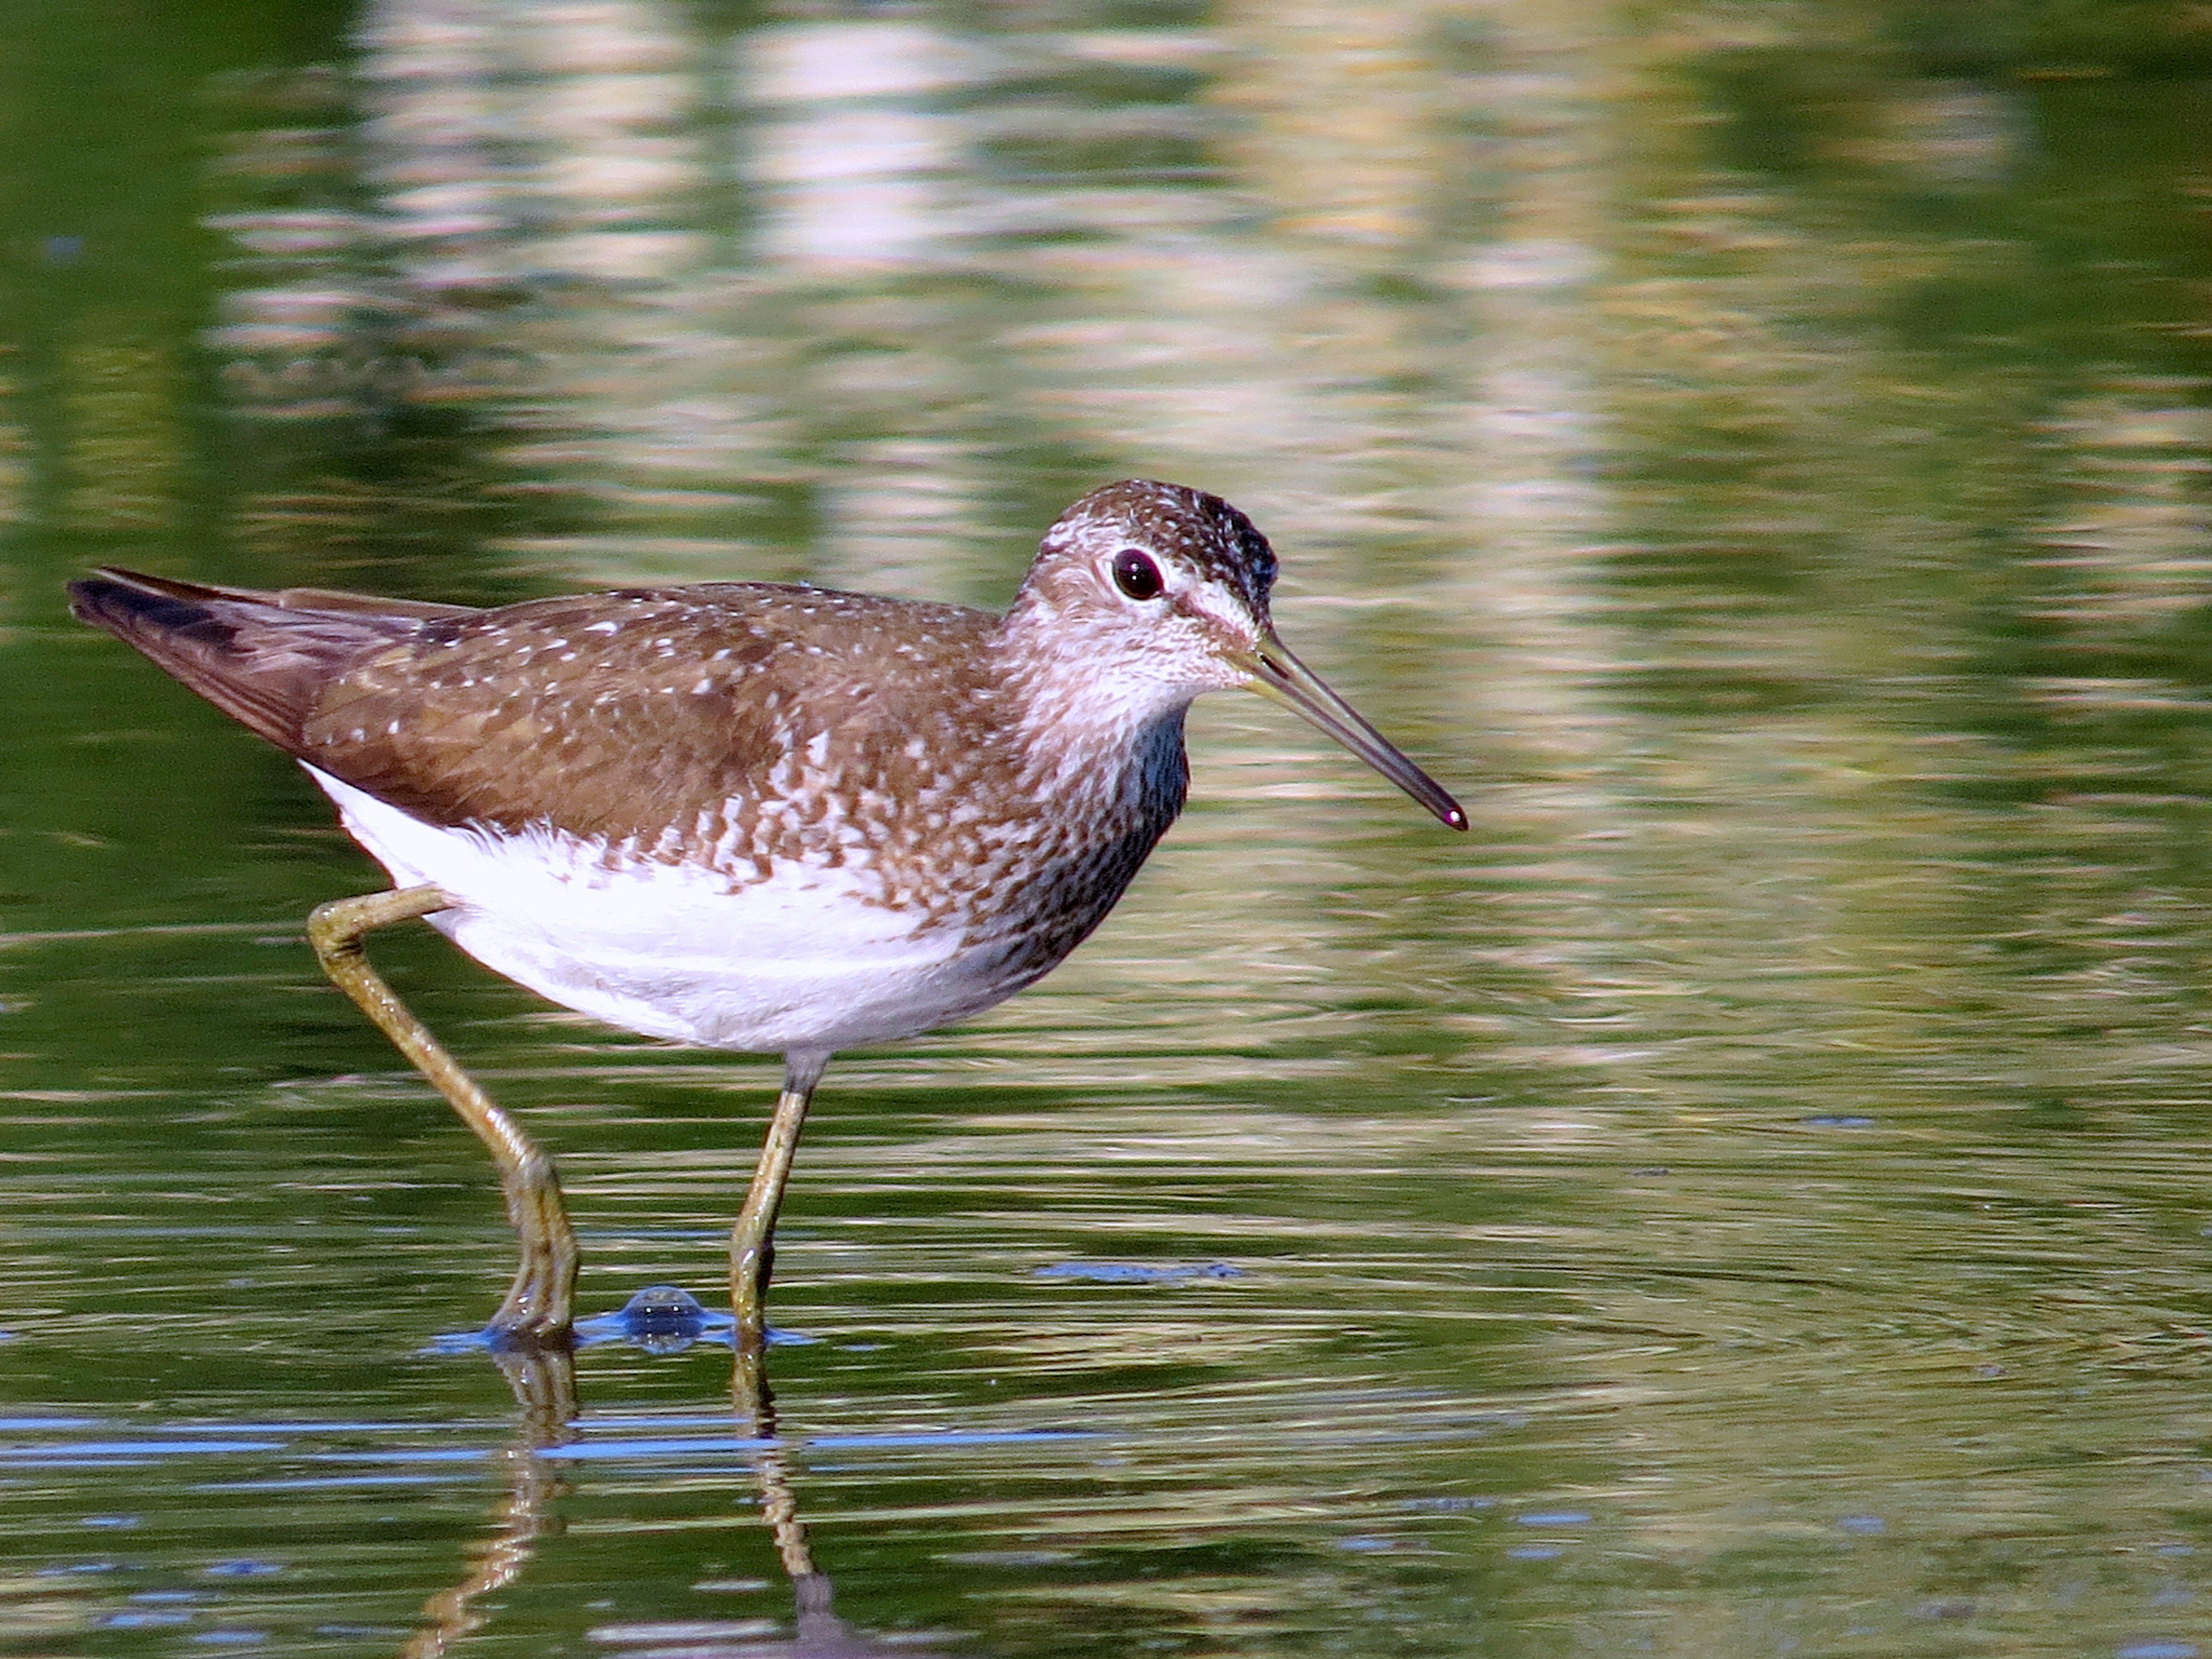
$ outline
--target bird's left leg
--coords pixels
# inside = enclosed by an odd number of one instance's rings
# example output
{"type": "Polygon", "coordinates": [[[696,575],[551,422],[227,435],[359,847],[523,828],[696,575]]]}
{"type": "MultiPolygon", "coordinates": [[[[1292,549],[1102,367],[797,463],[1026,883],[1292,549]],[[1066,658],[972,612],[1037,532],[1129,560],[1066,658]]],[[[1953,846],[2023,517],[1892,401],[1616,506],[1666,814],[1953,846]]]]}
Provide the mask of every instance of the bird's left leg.
{"type": "Polygon", "coordinates": [[[447,895],[434,885],[420,885],[335,901],[315,908],[307,923],[308,937],[327,975],[350,997],[438,1090],[487,1147],[498,1170],[508,1213],[520,1241],[521,1260],[514,1279],[489,1328],[496,1340],[559,1346],[570,1340],[573,1296],[580,1255],[551,1159],[485,1093],[374,969],[364,951],[364,935],[377,928],[453,908],[447,895]]]}

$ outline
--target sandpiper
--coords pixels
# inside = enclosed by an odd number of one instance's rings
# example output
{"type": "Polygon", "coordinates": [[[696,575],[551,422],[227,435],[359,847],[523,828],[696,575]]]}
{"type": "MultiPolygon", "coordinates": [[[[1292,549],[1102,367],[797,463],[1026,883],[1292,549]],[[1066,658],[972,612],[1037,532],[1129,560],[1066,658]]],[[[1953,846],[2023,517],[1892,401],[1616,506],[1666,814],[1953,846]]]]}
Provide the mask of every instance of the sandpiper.
{"type": "Polygon", "coordinates": [[[419,916],[486,965],[558,1004],[655,1038],[783,1056],[786,1078],[731,1244],[739,1346],[759,1347],[775,1219],[810,1097],[836,1050],[909,1036],[987,1009],[1048,973],[1103,921],[1185,801],[1184,713],[1201,692],[1245,686],[1280,701],[1337,739],[1453,829],[1468,827],[1457,803],[1282,647],[1269,621],[1276,556],[1245,514],[1214,495],[1158,482],[1124,481],[1086,495],[1053,524],[1007,615],[794,586],[729,583],[618,590],[483,610],[302,589],[235,590],[110,569],[70,586],[75,608],[303,764],[393,888],[319,906],[307,930],[324,967],[469,1122],[495,1159],[523,1260],[489,1334],[511,1343],[567,1341],[578,1253],[550,1160],[476,1085],[368,965],[362,941],[374,928],[419,916]]]}

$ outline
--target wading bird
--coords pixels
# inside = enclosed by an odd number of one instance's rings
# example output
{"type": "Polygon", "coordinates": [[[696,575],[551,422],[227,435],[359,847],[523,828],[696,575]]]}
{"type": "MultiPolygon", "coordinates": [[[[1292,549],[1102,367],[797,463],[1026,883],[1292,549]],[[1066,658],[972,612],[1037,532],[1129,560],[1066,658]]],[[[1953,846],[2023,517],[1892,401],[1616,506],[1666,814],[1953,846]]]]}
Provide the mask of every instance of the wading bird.
{"type": "Polygon", "coordinates": [[[1247,516],[1217,496],[1167,483],[1128,480],[1090,493],[1054,523],[1007,615],[793,586],[732,583],[621,590],[481,610],[308,590],[240,591],[110,569],[71,586],[76,616],[113,634],[305,766],[394,887],[319,907],[307,929],[324,968],[432,1082],[490,1149],[521,1245],[521,1266],[490,1330],[500,1341],[566,1341],[578,1254],[551,1162],[470,1078],[369,966],[362,941],[373,929],[419,916],[485,965],[559,1004],[651,1037],[783,1056],[786,1079],[731,1244],[739,1347],[762,1343],[774,1226],[809,1100],[835,1051],[913,1036],[987,1009],[1048,973],[1103,921],[1185,801],[1184,713],[1204,691],[1247,687],[1310,719],[1455,830],[1468,821],[1453,799],[1283,648],[1269,621],[1276,556],[1247,516]]]}

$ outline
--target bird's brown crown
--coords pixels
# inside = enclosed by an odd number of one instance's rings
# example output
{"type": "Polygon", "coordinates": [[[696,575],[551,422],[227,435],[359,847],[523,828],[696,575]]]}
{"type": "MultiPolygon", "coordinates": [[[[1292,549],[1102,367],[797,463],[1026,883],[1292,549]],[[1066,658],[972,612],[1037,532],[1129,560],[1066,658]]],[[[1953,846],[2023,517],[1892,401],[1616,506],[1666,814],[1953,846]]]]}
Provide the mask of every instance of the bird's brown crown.
{"type": "Polygon", "coordinates": [[[1066,509],[1045,533],[1029,582],[1047,581],[1066,565],[1109,555],[1127,543],[1134,543],[1182,564],[1200,580],[1219,586],[1264,623],[1279,562],[1267,539],[1243,512],[1221,497],[1190,487],[1133,478],[1094,489],[1066,509]]]}

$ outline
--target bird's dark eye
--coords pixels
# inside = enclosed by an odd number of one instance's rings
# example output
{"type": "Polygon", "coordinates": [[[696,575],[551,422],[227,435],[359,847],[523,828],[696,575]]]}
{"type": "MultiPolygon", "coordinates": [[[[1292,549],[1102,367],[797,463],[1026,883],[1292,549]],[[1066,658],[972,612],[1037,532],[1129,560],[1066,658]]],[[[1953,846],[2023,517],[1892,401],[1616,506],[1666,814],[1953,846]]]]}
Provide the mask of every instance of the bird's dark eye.
{"type": "Polygon", "coordinates": [[[1158,566],[1152,557],[1139,550],[1129,548],[1116,554],[1112,568],[1115,584],[1123,594],[1133,600],[1147,600],[1158,597],[1164,589],[1165,583],[1158,566]]]}

